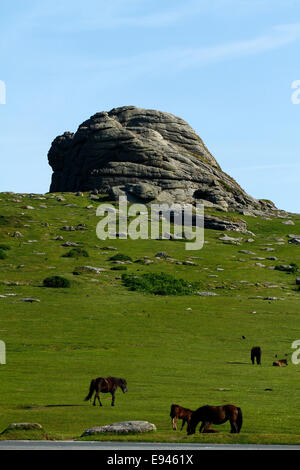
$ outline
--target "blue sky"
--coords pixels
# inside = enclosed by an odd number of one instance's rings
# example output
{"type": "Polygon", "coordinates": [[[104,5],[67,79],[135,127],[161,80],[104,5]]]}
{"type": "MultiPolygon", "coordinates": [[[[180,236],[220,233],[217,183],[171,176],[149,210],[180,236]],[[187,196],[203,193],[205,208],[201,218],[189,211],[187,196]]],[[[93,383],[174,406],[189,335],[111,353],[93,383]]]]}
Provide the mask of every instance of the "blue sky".
{"type": "Polygon", "coordinates": [[[254,197],[271,199],[281,208],[300,213],[300,181],[299,138],[300,106],[292,103],[292,83],[300,78],[299,56],[300,36],[300,0],[133,0],[62,0],[17,0],[13,2],[2,0],[0,8],[0,79],[6,83],[6,105],[0,105],[0,154],[1,158],[0,191],[31,192],[45,192],[49,189],[51,170],[47,162],[47,153],[54,138],[65,131],[75,131],[80,123],[96,112],[124,105],[132,105],[169,112],[184,118],[203,139],[224,170],[230,174],[254,197]]]}

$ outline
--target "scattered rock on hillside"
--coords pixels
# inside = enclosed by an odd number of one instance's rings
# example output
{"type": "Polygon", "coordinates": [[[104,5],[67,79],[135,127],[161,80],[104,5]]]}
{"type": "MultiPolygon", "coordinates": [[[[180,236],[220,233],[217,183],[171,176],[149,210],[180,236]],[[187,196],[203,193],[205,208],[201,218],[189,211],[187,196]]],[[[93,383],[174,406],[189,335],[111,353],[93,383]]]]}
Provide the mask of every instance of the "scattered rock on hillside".
{"type": "Polygon", "coordinates": [[[95,274],[101,274],[101,273],[106,271],[106,269],[105,268],[101,268],[89,266],[81,266],[83,267],[79,267],[75,268],[73,275],[74,274],[92,273],[95,274]]]}
{"type": "Polygon", "coordinates": [[[23,238],[24,237],[22,233],[17,231],[12,235],[12,237],[17,238],[23,238]]]}
{"type": "Polygon", "coordinates": [[[264,300],[270,301],[283,300],[278,298],[279,297],[275,297],[269,296],[271,297],[265,297],[264,300]]]}
{"type": "Polygon", "coordinates": [[[71,226],[65,226],[61,228],[61,230],[66,231],[75,231],[75,227],[71,226]]]}
{"type": "Polygon", "coordinates": [[[231,244],[240,245],[243,240],[243,238],[237,238],[231,237],[226,234],[224,234],[218,239],[220,240],[225,244],[231,244]]]}
{"type": "Polygon", "coordinates": [[[293,267],[294,266],[288,265],[279,265],[274,268],[275,269],[279,271],[287,272],[291,272],[291,271],[293,267]]]}
{"type": "Polygon", "coordinates": [[[61,245],[64,247],[78,247],[81,245],[75,242],[68,241],[63,244],[61,245]]]}
{"type": "Polygon", "coordinates": [[[83,223],[79,224],[75,227],[75,230],[81,231],[83,230],[87,230],[87,228],[86,224],[81,224],[83,223]]]}
{"type": "MultiPolygon", "coordinates": [[[[239,232],[253,235],[252,232],[248,231],[246,222],[243,220],[237,220],[235,221],[226,219],[225,217],[220,217],[205,215],[204,220],[204,227],[207,229],[219,230],[226,231],[226,230],[231,231],[239,232]]],[[[196,225],[194,221],[193,220],[193,225],[196,225]]],[[[196,217],[198,216],[193,216],[196,217]]]]}
{"type": "Polygon", "coordinates": [[[156,254],[155,257],[158,258],[167,258],[169,257],[167,253],[165,252],[160,252],[156,254]]]}
{"type": "Polygon", "coordinates": [[[202,296],[215,296],[220,295],[213,292],[196,292],[197,295],[202,296]]]}
{"type": "Polygon", "coordinates": [[[300,238],[293,238],[288,241],[289,244],[300,245],[300,238]]]}
{"type": "Polygon", "coordinates": [[[286,225],[295,225],[295,223],[291,220],[288,220],[281,222],[286,225]]]}

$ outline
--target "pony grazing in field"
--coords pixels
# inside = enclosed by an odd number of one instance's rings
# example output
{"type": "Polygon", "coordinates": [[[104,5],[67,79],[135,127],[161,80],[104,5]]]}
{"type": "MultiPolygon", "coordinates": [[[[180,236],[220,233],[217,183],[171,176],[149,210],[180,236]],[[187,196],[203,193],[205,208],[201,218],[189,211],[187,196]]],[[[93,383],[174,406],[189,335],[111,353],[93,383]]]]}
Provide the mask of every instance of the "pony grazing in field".
{"type": "Polygon", "coordinates": [[[260,347],[258,346],[254,346],[256,347],[252,347],[251,352],[251,358],[252,364],[255,364],[255,360],[256,358],[256,362],[259,366],[261,363],[261,356],[262,352],[260,347]]]}
{"type": "Polygon", "coordinates": [[[188,423],[189,422],[193,412],[192,410],[179,406],[181,405],[171,404],[170,416],[172,420],[172,426],[173,430],[177,430],[177,426],[176,424],[178,419],[182,419],[182,425],[181,430],[182,430],[186,422],[188,423]]]}
{"type": "Polygon", "coordinates": [[[194,434],[197,426],[200,421],[202,422],[200,427],[199,432],[216,432],[210,428],[213,423],[217,425],[222,424],[229,420],[231,427],[231,433],[239,433],[241,429],[243,420],[242,416],[242,412],[240,408],[230,404],[222,406],[214,406],[206,405],[199,408],[193,412],[187,428],[188,435],[194,434]]]}
{"type": "Polygon", "coordinates": [[[110,377],[104,378],[100,377],[96,379],[92,379],[90,387],[89,393],[85,399],[85,401],[90,400],[95,392],[94,403],[93,401],[93,406],[96,406],[96,401],[97,397],[101,407],[102,405],[100,398],[100,393],[109,393],[112,395],[112,399],[111,406],[114,406],[115,398],[115,393],[118,387],[120,387],[124,394],[128,391],[127,384],[126,380],[122,378],[110,377]]]}

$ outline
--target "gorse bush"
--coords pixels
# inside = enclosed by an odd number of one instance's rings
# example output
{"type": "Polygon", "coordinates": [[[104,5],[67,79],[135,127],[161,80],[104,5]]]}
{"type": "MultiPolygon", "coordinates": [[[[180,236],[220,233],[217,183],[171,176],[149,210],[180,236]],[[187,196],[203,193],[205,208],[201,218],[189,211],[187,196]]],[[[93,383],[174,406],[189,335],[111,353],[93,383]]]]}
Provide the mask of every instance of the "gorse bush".
{"type": "Polygon", "coordinates": [[[295,263],[291,263],[290,266],[291,266],[291,270],[290,272],[294,274],[298,272],[299,268],[299,266],[295,263]]]}
{"type": "Polygon", "coordinates": [[[0,226],[1,226],[19,227],[23,225],[23,222],[21,218],[20,217],[12,216],[4,216],[0,215],[0,226]]]}
{"type": "Polygon", "coordinates": [[[119,253],[115,255],[108,259],[111,261],[132,261],[132,258],[130,256],[119,253]]]}
{"type": "Polygon", "coordinates": [[[6,253],[2,250],[0,248],[0,260],[3,260],[7,258],[7,257],[6,253]]]}
{"type": "Polygon", "coordinates": [[[163,273],[158,274],[152,273],[148,273],[140,276],[123,274],[122,279],[123,284],[131,290],[134,291],[141,291],[157,295],[191,295],[195,293],[198,287],[198,283],[191,283],[182,279],[177,279],[171,275],[163,273]]]}
{"type": "Polygon", "coordinates": [[[9,245],[1,244],[0,245],[0,250],[6,251],[11,250],[11,247],[9,245]]]}
{"type": "Polygon", "coordinates": [[[87,251],[83,249],[78,247],[71,250],[63,255],[62,256],[62,257],[69,258],[90,257],[87,251]]]}
{"type": "Polygon", "coordinates": [[[67,279],[63,277],[59,276],[53,276],[45,279],[44,278],[43,285],[44,287],[55,288],[69,288],[70,286],[70,281],[67,279]]]}

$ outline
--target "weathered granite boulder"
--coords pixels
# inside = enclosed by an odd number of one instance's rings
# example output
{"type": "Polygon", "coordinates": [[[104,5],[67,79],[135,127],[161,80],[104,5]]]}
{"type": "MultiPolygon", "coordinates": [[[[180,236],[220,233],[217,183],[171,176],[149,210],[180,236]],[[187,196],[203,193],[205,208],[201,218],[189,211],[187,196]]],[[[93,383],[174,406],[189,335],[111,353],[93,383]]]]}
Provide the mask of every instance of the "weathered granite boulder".
{"type": "Polygon", "coordinates": [[[133,434],[149,432],[153,432],[157,429],[155,425],[146,421],[130,421],[126,422],[121,422],[103,426],[98,426],[85,430],[81,437],[94,435],[97,434],[133,434]]]}
{"type": "Polygon", "coordinates": [[[5,432],[13,430],[26,430],[24,431],[31,430],[41,430],[44,428],[38,423],[12,423],[5,429],[4,433],[5,432]]]}
{"type": "Polygon", "coordinates": [[[201,203],[223,211],[236,210],[252,215],[277,210],[271,201],[257,200],[248,195],[230,176],[223,172],[216,160],[196,133],[184,120],[168,113],[127,106],[113,109],[109,112],[99,112],[80,125],[76,133],[66,132],[54,140],[48,154],[48,159],[53,171],[50,192],[76,192],[93,190],[94,194],[99,192],[108,193],[113,199],[125,193],[130,201],[145,201],[201,203]]]}
{"type": "Polygon", "coordinates": [[[104,268],[95,267],[91,266],[83,266],[75,268],[73,274],[77,274],[77,275],[86,273],[99,274],[106,271],[106,269],[104,268]]]}

